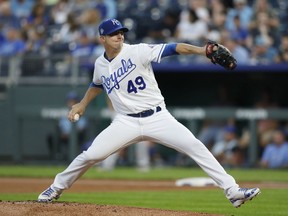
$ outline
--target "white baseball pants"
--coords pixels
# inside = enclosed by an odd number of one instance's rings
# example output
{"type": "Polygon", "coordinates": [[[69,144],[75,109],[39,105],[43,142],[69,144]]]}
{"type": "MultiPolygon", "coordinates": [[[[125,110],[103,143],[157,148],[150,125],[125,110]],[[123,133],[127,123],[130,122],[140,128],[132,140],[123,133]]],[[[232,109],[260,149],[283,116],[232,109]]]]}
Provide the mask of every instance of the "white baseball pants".
{"type": "Polygon", "coordinates": [[[142,118],[138,118],[117,114],[111,124],[98,135],[94,140],[91,146],[85,151],[77,156],[64,171],[56,175],[52,187],[62,190],[67,189],[93,165],[101,161],[122,148],[134,143],[144,140],[148,140],[165,145],[189,156],[217,183],[219,187],[225,190],[231,187],[238,186],[233,177],[229,175],[200,140],[199,140],[183,125],[179,122],[169,113],[167,109],[162,108],[162,111],[155,113],[148,117],[142,118]]]}

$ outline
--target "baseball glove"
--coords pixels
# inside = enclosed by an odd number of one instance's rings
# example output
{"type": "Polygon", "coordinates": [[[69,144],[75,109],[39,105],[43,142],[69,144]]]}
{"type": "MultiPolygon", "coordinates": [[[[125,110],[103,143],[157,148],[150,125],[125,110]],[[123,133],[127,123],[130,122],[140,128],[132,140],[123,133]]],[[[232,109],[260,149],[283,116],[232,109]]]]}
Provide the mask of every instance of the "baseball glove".
{"type": "Polygon", "coordinates": [[[218,64],[228,70],[232,70],[236,68],[237,64],[237,60],[236,60],[228,49],[224,46],[213,41],[208,41],[206,47],[206,57],[210,59],[212,63],[217,64],[218,64]]]}

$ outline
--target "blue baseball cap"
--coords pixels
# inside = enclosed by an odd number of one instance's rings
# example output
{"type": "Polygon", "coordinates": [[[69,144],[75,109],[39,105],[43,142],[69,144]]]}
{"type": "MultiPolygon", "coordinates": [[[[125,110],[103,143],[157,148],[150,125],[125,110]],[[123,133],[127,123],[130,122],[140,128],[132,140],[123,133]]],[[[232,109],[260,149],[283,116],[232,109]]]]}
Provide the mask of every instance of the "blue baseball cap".
{"type": "Polygon", "coordinates": [[[78,94],[74,91],[69,91],[71,92],[68,92],[66,96],[66,100],[79,100],[79,98],[78,94]]]}
{"type": "Polygon", "coordinates": [[[110,19],[103,21],[99,26],[98,30],[100,35],[108,35],[113,33],[114,32],[121,30],[124,32],[128,32],[129,30],[129,29],[123,26],[119,20],[115,19],[110,19]]]}
{"type": "Polygon", "coordinates": [[[233,126],[226,126],[225,128],[225,132],[231,133],[235,133],[236,132],[236,128],[233,126]]]}

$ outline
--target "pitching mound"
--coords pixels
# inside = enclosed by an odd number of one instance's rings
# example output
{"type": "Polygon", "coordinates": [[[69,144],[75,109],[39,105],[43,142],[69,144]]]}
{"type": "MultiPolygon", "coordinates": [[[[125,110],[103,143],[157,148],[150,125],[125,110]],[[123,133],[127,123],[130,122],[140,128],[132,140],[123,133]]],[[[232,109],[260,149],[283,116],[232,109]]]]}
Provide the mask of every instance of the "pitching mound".
{"type": "Polygon", "coordinates": [[[11,216],[51,216],[55,215],[68,216],[77,216],[81,215],[90,216],[150,216],[210,216],[217,216],[213,215],[204,213],[197,213],[181,211],[176,211],[153,209],[133,207],[129,207],[106,205],[85,204],[75,203],[59,202],[49,203],[39,203],[35,201],[26,201],[10,202],[4,201],[0,203],[0,215],[11,216]]]}

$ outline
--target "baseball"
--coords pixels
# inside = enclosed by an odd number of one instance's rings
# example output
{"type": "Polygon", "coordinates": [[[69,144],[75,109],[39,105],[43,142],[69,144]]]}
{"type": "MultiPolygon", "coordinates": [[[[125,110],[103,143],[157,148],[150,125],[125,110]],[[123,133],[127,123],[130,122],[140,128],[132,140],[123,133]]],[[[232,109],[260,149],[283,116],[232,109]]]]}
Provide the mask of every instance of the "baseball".
{"type": "Polygon", "coordinates": [[[80,117],[81,116],[77,113],[76,113],[73,118],[74,121],[78,121],[80,117]]]}

